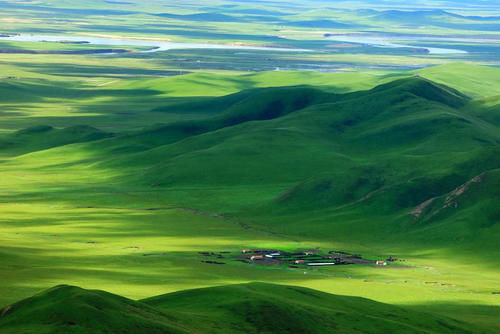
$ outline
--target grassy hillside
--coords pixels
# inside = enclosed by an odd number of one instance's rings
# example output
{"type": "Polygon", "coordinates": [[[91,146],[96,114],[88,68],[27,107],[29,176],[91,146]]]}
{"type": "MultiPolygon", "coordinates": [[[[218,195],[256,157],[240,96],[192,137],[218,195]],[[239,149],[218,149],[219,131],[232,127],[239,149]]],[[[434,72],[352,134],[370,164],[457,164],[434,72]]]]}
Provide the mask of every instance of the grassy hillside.
{"type": "Polygon", "coordinates": [[[48,149],[54,147],[81,142],[85,142],[102,139],[112,135],[89,126],[74,126],[62,129],[56,129],[50,126],[34,126],[0,137],[0,147],[1,155],[7,154],[16,155],[26,154],[26,153],[48,149]]]}
{"type": "Polygon", "coordinates": [[[281,88],[274,88],[247,90],[218,98],[208,99],[198,102],[187,102],[170,106],[165,109],[157,109],[158,112],[168,112],[168,110],[196,110],[200,108],[205,112],[217,116],[200,120],[172,122],[166,125],[157,125],[150,129],[146,129],[138,133],[131,134],[122,140],[113,141],[112,146],[126,146],[128,150],[135,145],[142,151],[146,149],[179,141],[186,138],[253,121],[263,121],[275,119],[323,101],[335,99],[334,95],[328,94],[318,89],[303,87],[285,87],[281,88]]]}
{"type": "Polygon", "coordinates": [[[65,333],[123,333],[130,332],[153,333],[190,333],[176,324],[174,319],[160,311],[141,303],[102,291],[94,290],[86,290],[71,286],[58,286],[2,309],[0,320],[0,329],[2,333],[42,333],[46,334],[65,333]]]}
{"type": "Polygon", "coordinates": [[[500,69],[494,67],[478,66],[474,66],[469,64],[457,63],[433,67],[417,71],[422,76],[436,82],[443,83],[454,88],[471,97],[478,98],[482,97],[483,98],[499,95],[498,88],[500,84],[500,69]]]}
{"type": "Polygon", "coordinates": [[[439,319],[428,314],[410,311],[385,304],[377,303],[367,299],[333,295],[299,287],[259,283],[235,285],[184,291],[146,299],[142,302],[166,311],[175,311],[179,314],[196,320],[192,326],[202,331],[217,333],[295,333],[299,332],[310,333],[356,333],[360,332],[439,333],[469,332],[467,325],[444,318],[439,319]]]}
{"type": "MultiPolygon", "coordinates": [[[[470,247],[477,244],[486,230],[463,228],[435,235],[433,229],[414,224],[410,212],[428,200],[447,194],[482,173],[500,168],[497,152],[500,141],[499,125],[495,117],[485,117],[486,112],[494,115],[497,111],[474,101],[456,89],[416,76],[392,81],[368,90],[343,94],[331,93],[328,89],[302,86],[245,90],[235,94],[192,102],[182,102],[168,108],[183,110],[194,110],[207,106],[197,119],[173,122],[103,140],[22,157],[16,163],[33,160],[43,161],[52,155],[67,155],[67,151],[85,151],[84,165],[87,170],[113,175],[108,182],[117,185],[152,193],[170,204],[247,219],[267,228],[301,237],[320,238],[334,232],[343,238],[368,241],[383,238],[404,244],[408,230],[421,231],[418,242],[433,239],[455,246],[457,240],[464,240],[470,247]],[[352,235],[351,223],[369,218],[363,229],[352,235]],[[315,221],[314,229],[308,228],[311,217],[315,221]]],[[[493,213],[481,226],[496,235],[499,230],[493,213]]],[[[65,166],[78,170],[78,158],[65,166]]],[[[156,113],[169,112],[159,108],[156,113]]]]}
{"type": "MultiPolygon", "coordinates": [[[[425,73],[356,73],[326,74],[277,72],[237,75],[192,74],[166,78],[102,78],[68,85],[49,76],[39,82],[40,90],[25,105],[19,95],[4,103],[0,189],[1,232],[0,303],[8,304],[58,283],[94,287],[136,299],[185,289],[260,281],[302,286],[336,294],[364,297],[417,311],[428,310],[440,316],[462,321],[496,332],[498,308],[498,217],[499,121],[495,69],[478,69],[476,77],[469,65],[453,65],[474,81],[446,76],[453,69],[452,65],[433,69],[438,82],[430,80],[425,73]],[[370,265],[336,266],[311,270],[243,263],[237,257],[242,248],[267,247],[291,250],[314,248],[344,250],[374,260],[395,256],[402,261],[383,268],[370,265]],[[228,252],[220,265],[209,264],[200,252],[228,252]],[[37,99],[47,91],[53,92],[49,100],[37,99]],[[480,81],[482,71],[492,74],[480,81]],[[77,123],[92,126],[73,129],[77,123]]],[[[28,79],[18,87],[29,90],[28,79]]],[[[181,311],[174,316],[184,319],[181,311]]]]}
{"type": "Polygon", "coordinates": [[[2,309],[0,320],[0,330],[4,333],[88,333],[114,333],[137,332],[146,333],[316,333],[370,333],[471,333],[475,330],[465,323],[433,315],[375,302],[367,299],[333,295],[299,287],[259,283],[251,283],[185,291],[150,298],[137,302],[102,291],[88,290],[70,286],[58,286],[2,309]]]}
{"type": "MultiPolygon", "coordinates": [[[[206,120],[172,124],[126,137],[121,137],[101,143],[93,149],[98,155],[107,156],[107,146],[119,155],[118,147],[129,148],[143,142],[137,152],[109,162],[99,161],[102,168],[122,171],[121,182],[143,187],[150,187],[152,191],[163,190],[170,201],[224,214],[274,216],[280,213],[301,212],[318,209],[356,211],[360,218],[373,209],[386,220],[399,220],[401,215],[431,198],[445,194],[481,173],[500,167],[498,158],[487,158],[500,142],[498,124],[477,117],[470,107],[469,98],[456,90],[416,77],[391,82],[367,91],[341,95],[329,94],[307,88],[273,89],[258,94],[244,92],[259,102],[248,108],[244,100],[234,103],[225,111],[221,108],[220,115],[206,120]],[[275,197],[274,201],[264,203],[261,196],[248,200],[243,207],[237,194],[229,201],[218,192],[218,186],[225,185],[223,192],[230,194],[233,190],[256,183],[271,190],[264,198],[275,197]],[[189,199],[196,193],[211,195],[203,204],[189,199]],[[192,188],[185,198],[178,192],[171,198],[169,193],[185,187],[192,188]],[[275,193],[282,186],[282,194],[275,193]],[[225,209],[220,211],[223,200],[225,209]],[[472,161],[484,161],[480,165],[472,161]]],[[[290,233],[318,236],[330,229],[335,229],[338,234],[343,230],[342,224],[323,228],[318,222],[313,230],[300,228],[291,222],[282,227],[290,233]]],[[[394,233],[394,227],[374,225],[355,236],[394,233]]],[[[496,227],[492,220],[489,227],[496,227]]],[[[348,235],[348,223],[344,234],[348,235]]]]}
{"type": "Polygon", "coordinates": [[[13,305],[0,311],[0,333],[205,333],[267,333],[272,332],[339,333],[500,333],[500,247],[500,43],[500,8],[496,1],[432,0],[405,1],[243,0],[85,0],[0,0],[0,276],[0,306],[13,305]],[[316,248],[318,260],[327,254],[360,254],[362,263],[318,267],[270,260],[255,262],[243,257],[241,249],[270,248],[293,254],[316,248]],[[395,259],[386,266],[375,265],[376,260],[395,259]]]}

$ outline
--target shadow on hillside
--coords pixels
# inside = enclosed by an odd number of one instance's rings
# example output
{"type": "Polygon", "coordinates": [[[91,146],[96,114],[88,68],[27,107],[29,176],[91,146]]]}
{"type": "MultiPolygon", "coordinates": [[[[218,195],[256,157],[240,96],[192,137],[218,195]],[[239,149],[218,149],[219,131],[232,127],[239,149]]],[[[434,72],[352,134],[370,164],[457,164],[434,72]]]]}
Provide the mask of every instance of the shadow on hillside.
{"type": "Polygon", "coordinates": [[[420,312],[443,315],[454,319],[471,323],[480,326],[485,330],[484,333],[498,333],[500,330],[500,324],[497,320],[498,316],[500,313],[500,306],[496,305],[475,304],[465,301],[458,300],[453,302],[431,302],[423,304],[413,305],[400,305],[408,309],[420,312]]]}

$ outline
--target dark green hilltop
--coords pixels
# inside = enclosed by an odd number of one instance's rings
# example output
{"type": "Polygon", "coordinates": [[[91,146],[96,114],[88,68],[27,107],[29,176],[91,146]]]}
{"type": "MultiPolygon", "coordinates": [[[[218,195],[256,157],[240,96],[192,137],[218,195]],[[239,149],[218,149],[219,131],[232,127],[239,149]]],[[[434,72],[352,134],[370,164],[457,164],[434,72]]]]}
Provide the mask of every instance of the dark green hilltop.
{"type": "Polygon", "coordinates": [[[0,320],[0,331],[5,334],[36,333],[44,334],[69,333],[177,333],[181,334],[194,333],[405,333],[475,333],[466,323],[430,314],[413,311],[361,298],[333,295],[299,287],[259,283],[251,283],[182,291],[136,301],[98,290],[87,290],[72,286],[58,286],[2,309],[0,320]]]}

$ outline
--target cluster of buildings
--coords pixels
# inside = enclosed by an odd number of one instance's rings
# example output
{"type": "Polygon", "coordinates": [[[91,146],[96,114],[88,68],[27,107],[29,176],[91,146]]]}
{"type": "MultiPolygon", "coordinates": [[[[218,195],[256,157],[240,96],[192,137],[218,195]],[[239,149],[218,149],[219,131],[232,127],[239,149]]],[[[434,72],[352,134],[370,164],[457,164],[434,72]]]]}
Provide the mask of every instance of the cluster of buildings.
{"type": "MultiPolygon", "coordinates": [[[[259,262],[263,264],[278,264],[287,263],[292,265],[321,266],[327,266],[345,264],[373,264],[373,260],[362,259],[361,255],[353,255],[342,252],[331,251],[328,255],[321,254],[318,249],[291,252],[285,252],[273,249],[244,249],[240,252],[243,254],[243,258],[251,261],[252,262],[259,262]]],[[[381,266],[387,266],[387,261],[376,260],[374,265],[381,266]]]]}

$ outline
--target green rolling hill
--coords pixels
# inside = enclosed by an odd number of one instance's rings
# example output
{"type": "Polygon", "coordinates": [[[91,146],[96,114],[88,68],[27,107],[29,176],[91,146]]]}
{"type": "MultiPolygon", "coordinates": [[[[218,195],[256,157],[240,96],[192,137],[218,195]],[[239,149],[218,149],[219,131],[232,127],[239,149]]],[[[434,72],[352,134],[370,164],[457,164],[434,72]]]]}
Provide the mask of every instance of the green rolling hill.
{"type": "Polygon", "coordinates": [[[87,290],[71,286],[58,286],[2,309],[0,320],[0,329],[2,333],[98,333],[297,333],[365,333],[369,332],[388,333],[474,333],[474,328],[462,322],[443,317],[376,302],[362,298],[334,295],[299,287],[259,283],[243,284],[183,291],[136,301],[98,290],[87,290]]]}
{"type": "Polygon", "coordinates": [[[57,129],[51,126],[35,126],[14,132],[0,137],[0,147],[1,155],[19,155],[74,143],[83,142],[87,142],[102,139],[112,135],[104,132],[92,127],[82,125],[80,126],[73,126],[61,129],[57,129]]]}
{"type": "MultiPolygon", "coordinates": [[[[417,224],[413,212],[430,200],[443,197],[483,173],[494,175],[500,166],[499,152],[500,134],[496,107],[486,107],[457,90],[418,76],[390,81],[369,90],[342,94],[328,92],[325,88],[304,86],[254,89],[205,101],[212,116],[188,121],[177,121],[105,139],[79,144],[74,149],[92,153],[85,160],[85,164],[92,163],[92,170],[114,170],[113,184],[154,193],[170,203],[221,214],[251,219],[259,225],[298,236],[321,237],[335,233],[343,238],[370,241],[378,238],[403,244],[410,232],[418,233],[417,243],[433,240],[441,245],[479,245],[483,235],[498,235],[497,211],[492,200],[476,195],[470,209],[491,207],[479,225],[471,212],[464,216],[459,228],[446,231],[439,226],[455,214],[439,215],[417,224]],[[363,228],[352,234],[352,224],[363,220],[363,228]]],[[[200,101],[176,105],[182,110],[200,108],[200,101]]],[[[97,139],[95,134],[72,141],[97,139]]],[[[498,195],[498,188],[493,186],[487,193],[498,195]]],[[[69,138],[59,144],[71,143],[69,138]]],[[[50,155],[51,150],[40,153],[50,155]]],[[[19,132],[32,133],[30,129],[19,132]]]]}
{"type": "MultiPolygon", "coordinates": [[[[92,126],[56,126],[64,120],[41,117],[21,131],[14,116],[0,137],[1,206],[5,265],[0,270],[7,284],[1,288],[3,305],[24,298],[45,287],[64,284],[98,287],[129,298],[64,286],[43,293],[4,310],[0,323],[0,333],[26,333],[133,331],[134,327],[154,333],[234,333],[237,327],[243,333],[291,332],[290,324],[306,333],[359,332],[368,327],[371,332],[488,333],[497,332],[497,277],[499,225],[500,135],[497,69],[454,64],[419,71],[381,76],[332,76],[275,72],[235,77],[213,75],[204,94],[204,75],[194,74],[165,79],[133,80],[109,84],[114,97],[131,97],[134,116],[116,114],[117,127],[105,112],[71,119],[70,125],[87,123],[92,126]],[[242,247],[269,247],[291,251],[310,247],[345,250],[372,260],[393,255],[404,261],[384,268],[358,265],[304,271],[283,266],[259,266],[241,262],[238,256],[242,247]],[[188,289],[254,281],[298,285],[340,295],[362,296],[373,300],[327,294],[299,288],[261,284],[235,285],[197,290],[188,289]],[[224,265],[208,264],[200,252],[224,252],[224,265]],[[155,99],[141,105],[141,99],[154,91],[155,99]],[[187,91],[189,80],[195,80],[194,91],[187,91]],[[149,295],[178,292],[142,300],[149,295]],[[135,123],[143,113],[148,122],[135,123]],[[173,91],[173,98],[161,92],[173,91]]],[[[107,102],[114,112],[126,111],[127,99],[119,105],[107,102]]],[[[90,96],[89,104],[98,94],[89,89],[77,96],[90,96]]],[[[10,103],[18,103],[22,97],[15,95],[10,103]]]]}
{"type": "Polygon", "coordinates": [[[172,321],[172,318],[162,312],[142,303],[102,291],[86,290],[76,287],[63,285],[52,288],[30,298],[23,300],[4,309],[0,318],[0,332],[5,333],[96,333],[122,333],[131,332],[154,333],[190,333],[181,329],[172,321]]]}
{"type": "Polygon", "coordinates": [[[157,125],[152,128],[131,134],[119,140],[113,141],[112,147],[137,145],[139,151],[168,144],[190,137],[253,121],[262,121],[275,119],[325,100],[330,100],[336,97],[314,88],[302,87],[281,87],[279,88],[266,88],[245,90],[241,92],[200,102],[189,102],[156,109],[158,112],[174,110],[191,110],[202,109],[206,112],[213,113],[217,115],[208,119],[193,121],[181,121],[163,125],[157,125]]]}
{"type": "MultiPolygon", "coordinates": [[[[413,77],[393,81],[370,90],[344,94],[332,94],[318,88],[302,87],[258,89],[216,99],[208,104],[219,113],[207,119],[171,123],[127,135],[88,144],[86,149],[95,152],[97,167],[119,171],[116,182],[160,193],[170,201],[200,209],[243,217],[259,217],[259,221],[267,226],[299,235],[318,236],[334,231],[346,237],[369,238],[391,234],[396,241],[411,229],[419,229],[410,212],[428,200],[445,195],[482,173],[492,172],[500,167],[498,148],[500,133],[495,113],[456,90],[420,77],[413,77]],[[352,221],[364,220],[369,215],[370,224],[354,235],[350,233],[352,221]],[[240,198],[242,188],[251,188],[259,185],[260,196],[240,198]],[[198,193],[209,197],[201,208],[198,201],[190,201],[198,193]],[[304,222],[313,210],[315,222],[313,230],[304,222]],[[191,189],[183,194],[175,190],[191,189]],[[345,219],[331,219],[340,214],[345,219]],[[289,219],[293,215],[299,215],[300,219],[289,219]],[[227,194],[233,194],[230,200],[226,199],[227,194]]],[[[464,238],[474,244],[479,230],[471,226],[465,230],[444,231],[438,242],[452,242],[464,238]]],[[[499,233],[493,213],[481,226],[493,233],[499,233]]],[[[435,233],[426,225],[427,233],[435,233]]],[[[421,240],[429,236],[423,232],[421,240]]]]}
{"type": "Polygon", "coordinates": [[[416,1],[388,0],[196,0],[0,0],[0,263],[0,334],[331,334],[500,334],[500,0],[420,0],[416,1]]]}

